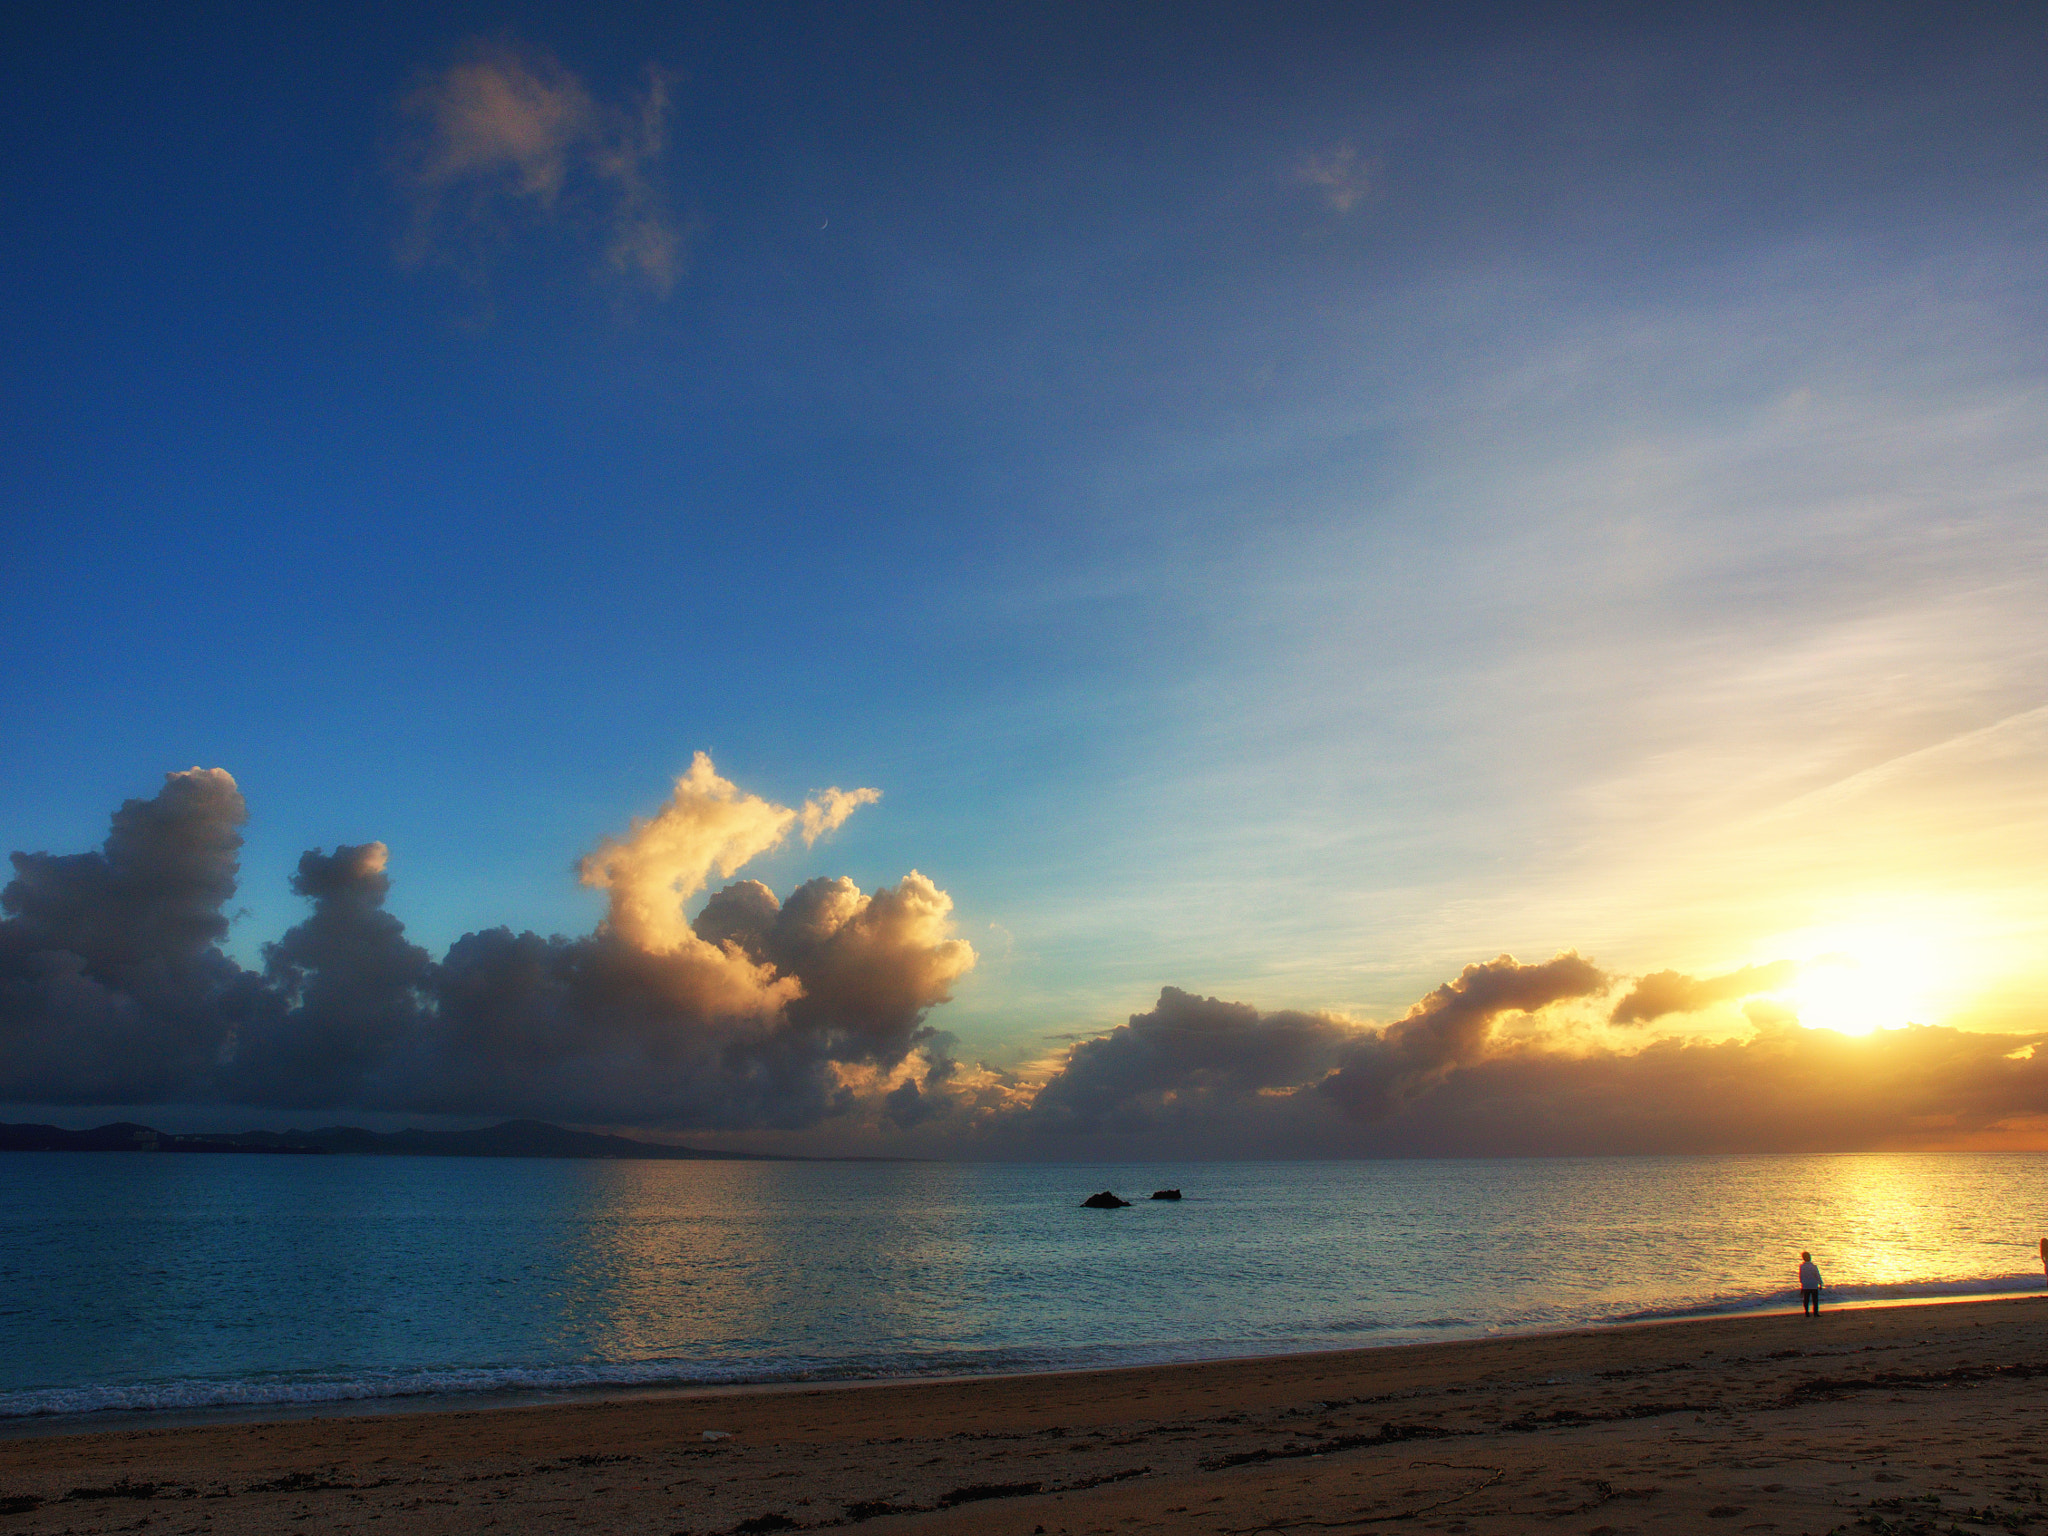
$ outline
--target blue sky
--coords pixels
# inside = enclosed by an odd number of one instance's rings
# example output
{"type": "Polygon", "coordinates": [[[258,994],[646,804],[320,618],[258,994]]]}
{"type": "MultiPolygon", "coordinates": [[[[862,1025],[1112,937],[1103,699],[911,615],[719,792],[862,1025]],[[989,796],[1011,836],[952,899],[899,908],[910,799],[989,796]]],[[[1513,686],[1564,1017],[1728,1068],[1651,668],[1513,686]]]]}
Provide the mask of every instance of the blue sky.
{"type": "Polygon", "coordinates": [[[1932,947],[1913,979],[1918,1022],[2035,1019],[2048,804],[2034,778],[2048,695],[2045,26],[2025,7],[1679,8],[474,6],[155,9],[85,6],[12,10],[4,28],[5,406],[0,831],[10,849],[95,847],[112,806],[195,764],[232,771],[251,808],[231,950],[248,964],[305,910],[286,882],[302,850],[379,839],[390,847],[391,908],[430,952],[491,925],[584,934],[605,912],[574,861],[657,806],[700,748],[740,787],[790,806],[829,784],[884,792],[816,848],[791,843],[747,868],[775,889],[842,872],[870,891],[916,868],[943,887],[980,962],[933,1017],[972,1055],[1013,1066],[1149,1006],[1161,988],[1388,1019],[1470,960],[1578,949],[1619,974],[1932,947]],[[436,93],[479,58],[580,95],[597,127],[559,148],[561,188],[541,197],[491,175],[430,174],[436,93]],[[617,255],[629,230],[667,242],[657,263],[617,255]]]}

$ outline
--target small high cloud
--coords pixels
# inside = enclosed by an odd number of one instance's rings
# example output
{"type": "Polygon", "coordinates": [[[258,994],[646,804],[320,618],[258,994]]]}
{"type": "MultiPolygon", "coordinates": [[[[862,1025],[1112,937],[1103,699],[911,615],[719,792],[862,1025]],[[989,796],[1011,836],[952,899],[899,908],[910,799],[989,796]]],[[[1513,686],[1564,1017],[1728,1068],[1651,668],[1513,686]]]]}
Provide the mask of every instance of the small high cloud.
{"type": "Polygon", "coordinates": [[[410,262],[442,261],[475,278],[488,266],[490,251],[523,229],[544,226],[569,230],[599,243],[603,267],[661,297],[670,292],[684,265],[683,229],[663,193],[660,174],[667,148],[669,76],[650,65],[640,94],[618,103],[599,100],[578,77],[546,52],[475,42],[448,68],[427,75],[399,103],[402,131],[391,161],[393,182],[409,206],[410,222],[400,253],[410,262]]]}
{"type": "Polygon", "coordinates": [[[1643,975],[1614,1008],[1610,1022],[1621,1025],[1647,1023],[1668,1015],[1696,1013],[1721,1002],[1731,1001],[1781,989],[1793,980],[1799,968],[1793,961],[1779,961],[1764,965],[1749,966],[1712,978],[1700,979],[1671,969],[1643,975]]]}
{"type": "Polygon", "coordinates": [[[1293,168],[1290,178],[1295,184],[1311,188],[1330,211],[1341,215],[1348,213],[1373,191],[1376,167],[1361,158],[1354,143],[1341,142],[1325,150],[1304,156],[1293,168]]]}

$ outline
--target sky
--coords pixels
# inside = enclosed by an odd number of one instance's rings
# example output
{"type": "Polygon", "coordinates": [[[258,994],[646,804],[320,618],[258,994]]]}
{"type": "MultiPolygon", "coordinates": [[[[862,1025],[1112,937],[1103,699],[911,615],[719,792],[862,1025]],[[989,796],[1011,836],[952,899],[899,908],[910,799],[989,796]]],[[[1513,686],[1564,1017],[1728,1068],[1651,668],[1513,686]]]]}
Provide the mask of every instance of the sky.
{"type": "Polygon", "coordinates": [[[121,7],[87,4],[0,16],[0,347],[0,847],[21,851],[0,906],[0,1118],[196,1127],[543,1118],[758,1150],[1051,1157],[2048,1146],[2048,775],[2047,24],[2026,7],[706,6],[121,7]]]}

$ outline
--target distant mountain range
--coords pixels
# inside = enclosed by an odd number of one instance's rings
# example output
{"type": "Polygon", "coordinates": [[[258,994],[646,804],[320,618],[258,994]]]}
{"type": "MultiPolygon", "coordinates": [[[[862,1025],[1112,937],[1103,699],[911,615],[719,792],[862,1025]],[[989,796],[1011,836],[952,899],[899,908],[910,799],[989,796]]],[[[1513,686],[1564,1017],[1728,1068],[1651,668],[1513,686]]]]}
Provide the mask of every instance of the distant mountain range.
{"type": "Polygon", "coordinates": [[[332,1127],[309,1131],[175,1134],[128,1122],[75,1131],[39,1124],[0,1124],[0,1151],[90,1151],[382,1155],[677,1160],[790,1160],[762,1154],[706,1150],[640,1141],[620,1136],[577,1131],[538,1121],[516,1120],[485,1128],[457,1131],[404,1130],[382,1134],[355,1127],[332,1127]]]}

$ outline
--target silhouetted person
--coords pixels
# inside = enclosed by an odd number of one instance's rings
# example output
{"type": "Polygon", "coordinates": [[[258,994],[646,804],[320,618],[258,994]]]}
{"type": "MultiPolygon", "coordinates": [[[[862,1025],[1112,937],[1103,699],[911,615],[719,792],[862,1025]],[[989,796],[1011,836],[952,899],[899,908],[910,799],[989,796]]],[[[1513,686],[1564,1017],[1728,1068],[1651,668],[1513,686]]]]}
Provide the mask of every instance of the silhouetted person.
{"type": "Polygon", "coordinates": [[[2048,1235],[2040,1238],[2040,1252],[2044,1267],[2044,1276],[2048,1276],[2048,1235]]]}
{"type": "MultiPolygon", "coordinates": [[[[1798,1277],[1801,1292],[1803,1314],[1817,1316],[1820,1309],[1820,1293],[1823,1283],[1820,1272],[1812,1261],[1810,1252],[1802,1251],[1798,1277]]],[[[2048,1249],[2048,1239],[2044,1239],[2044,1249],[2048,1249]]],[[[2048,1255],[2044,1255],[2044,1262],[2048,1262],[2048,1255]]]]}

